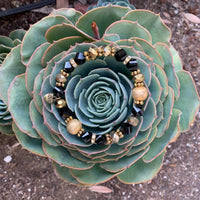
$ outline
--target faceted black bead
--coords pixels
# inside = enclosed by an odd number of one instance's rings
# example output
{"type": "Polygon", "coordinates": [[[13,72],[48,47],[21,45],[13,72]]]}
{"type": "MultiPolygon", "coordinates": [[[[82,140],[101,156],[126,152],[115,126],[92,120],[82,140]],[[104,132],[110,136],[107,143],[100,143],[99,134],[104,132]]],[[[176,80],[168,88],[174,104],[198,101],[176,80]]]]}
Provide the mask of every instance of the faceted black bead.
{"type": "Polygon", "coordinates": [[[144,113],[144,111],[142,110],[143,109],[137,106],[135,104],[132,109],[132,112],[135,117],[138,117],[143,115],[144,113]]]}
{"type": "Polygon", "coordinates": [[[92,133],[90,132],[85,132],[81,134],[81,137],[85,143],[90,143],[91,141],[92,133]]]}
{"type": "Polygon", "coordinates": [[[60,109],[60,116],[65,120],[69,117],[73,115],[73,113],[68,107],[68,106],[65,107],[60,109]]]}
{"type": "Polygon", "coordinates": [[[69,73],[71,73],[74,69],[74,68],[68,60],[66,63],[65,61],[64,72],[69,73]]]}
{"type": "Polygon", "coordinates": [[[115,55],[115,59],[118,61],[124,61],[127,56],[127,54],[125,50],[123,49],[119,49],[121,50],[116,51],[115,55]]]}
{"type": "Polygon", "coordinates": [[[59,97],[63,98],[65,94],[64,92],[64,88],[55,86],[53,90],[53,92],[56,97],[61,98],[59,97]]]}
{"type": "Polygon", "coordinates": [[[125,135],[127,135],[131,133],[132,131],[132,125],[128,123],[123,123],[120,129],[121,132],[125,135]]]}
{"type": "Polygon", "coordinates": [[[99,145],[105,145],[107,143],[106,136],[104,135],[96,135],[95,143],[99,145]]]}
{"type": "Polygon", "coordinates": [[[74,60],[78,66],[79,65],[84,64],[86,60],[83,54],[84,53],[77,53],[75,56],[74,60]]]}
{"type": "Polygon", "coordinates": [[[134,71],[138,69],[138,67],[137,60],[133,58],[131,58],[129,62],[126,64],[127,68],[131,71],[134,71]]]}

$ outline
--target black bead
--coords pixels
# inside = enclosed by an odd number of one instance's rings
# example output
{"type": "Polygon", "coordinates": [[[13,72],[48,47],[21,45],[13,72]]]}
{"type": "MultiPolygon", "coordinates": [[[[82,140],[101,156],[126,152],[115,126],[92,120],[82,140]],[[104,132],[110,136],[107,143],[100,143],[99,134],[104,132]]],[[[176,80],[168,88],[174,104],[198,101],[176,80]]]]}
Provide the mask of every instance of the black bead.
{"type": "Polygon", "coordinates": [[[120,129],[121,132],[125,135],[127,135],[131,133],[132,131],[132,125],[128,123],[123,123],[120,129]]]}
{"type": "Polygon", "coordinates": [[[53,90],[53,92],[56,97],[61,98],[59,97],[63,98],[65,94],[64,92],[64,88],[55,86],[53,90]]]}
{"type": "Polygon", "coordinates": [[[104,135],[96,135],[95,143],[99,145],[105,145],[107,143],[106,136],[104,135]]]}
{"type": "Polygon", "coordinates": [[[60,109],[60,116],[65,120],[69,117],[73,115],[73,113],[68,107],[68,106],[65,107],[60,109]]]}
{"type": "Polygon", "coordinates": [[[123,49],[119,49],[121,50],[116,51],[115,55],[115,59],[118,61],[124,61],[127,56],[127,54],[125,50],[123,49]]]}
{"type": "Polygon", "coordinates": [[[64,68],[64,72],[69,73],[71,73],[74,69],[74,68],[68,60],[67,62],[65,62],[64,68]]]}
{"type": "Polygon", "coordinates": [[[143,109],[137,106],[135,104],[132,109],[132,112],[135,117],[138,117],[143,115],[144,113],[144,111],[142,110],[143,109]]]}
{"type": "Polygon", "coordinates": [[[80,137],[82,138],[85,143],[91,143],[91,141],[92,133],[90,132],[85,132],[83,133],[82,133],[80,137]]]}
{"type": "Polygon", "coordinates": [[[86,60],[83,54],[84,53],[77,53],[75,56],[74,60],[78,66],[79,65],[84,64],[86,60]]]}
{"type": "Polygon", "coordinates": [[[138,67],[137,60],[133,58],[131,58],[129,62],[126,64],[127,68],[131,71],[134,71],[138,69],[138,67]]]}

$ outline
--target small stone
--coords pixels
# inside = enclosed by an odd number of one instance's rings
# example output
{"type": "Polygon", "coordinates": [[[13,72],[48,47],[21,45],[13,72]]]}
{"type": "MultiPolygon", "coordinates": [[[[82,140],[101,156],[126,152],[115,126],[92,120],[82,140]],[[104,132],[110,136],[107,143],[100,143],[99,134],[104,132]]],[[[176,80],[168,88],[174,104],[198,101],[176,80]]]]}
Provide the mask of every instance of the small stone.
{"type": "Polygon", "coordinates": [[[111,47],[109,46],[104,46],[102,47],[104,51],[104,56],[106,56],[106,57],[110,55],[111,53],[111,47]]]}
{"type": "Polygon", "coordinates": [[[74,68],[68,60],[66,63],[65,61],[64,70],[63,68],[64,72],[69,73],[73,72],[74,68]]]}
{"type": "Polygon", "coordinates": [[[54,95],[59,98],[62,97],[64,97],[64,88],[60,87],[56,87],[56,85],[53,90],[54,95]]]}
{"type": "Polygon", "coordinates": [[[76,119],[72,119],[72,120],[68,122],[67,126],[67,130],[70,134],[74,135],[78,134],[78,132],[82,129],[82,125],[80,121],[76,119]]]}
{"type": "Polygon", "coordinates": [[[80,65],[85,63],[86,60],[83,53],[77,53],[75,56],[74,60],[76,63],[76,64],[80,65]]]}
{"type": "Polygon", "coordinates": [[[127,56],[127,54],[125,50],[123,49],[119,49],[121,50],[116,51],[115,55],[115,59],[118,61],[124,61],[127,56]]]}
{"type": "Polygon", "coordinates": [[[8,157],[7,155],[4,159],[4,161],[7,163],[11,162],[12,158],[9,154],[8,157]]]}
{"type": "Polygon", "coordinates": [[[99,145],[105,145],[107,143],[106,136],[104,135],[96,135],[95,143],[99,145]]]}
{"type": "Polygon", "coordinates": [[[135,127],[138,125],[139,121],[136,117],[131,116],[128,121],[130,125],[131,124],[134,128],[135,127]]]}
{"type": "Polygon", "coordinates": [[[133,58],[132,57],[126,65],[127,68],[131,71],[136,71],[138,68],[137,60],[133,58]]]}
{"type": "Polygon", "coordinates": [[[132,125],[128,123],[123,123],[120,129],[121,132],[125,135],[127,135],[131,133],[132,131],[132,125]]]}
{"type": "Polygon", "coordinates": [[[67,80],[64,75],[60,74],[59,73],[56,77],[56,81],[58,81],[60,83],[65,83],[67,80]]]}
{"type": "Polygon", "coordinates": [[[57,108],[62,108],[66,106],[66,101],[63,99],[59,99],[58,102],[57,100],[55,104],[57,108]]]}
{"type": "Polygon", "coordinates": [[[87,144],[91,142],[92,133],[90,132],[84,132],[85,133],[81,134],[81,137],[86,144],[87,142],[87,144]]]}
{"type": "Polygon", "coordinates": [[[144,112],[141,107],[140,109],[138,106],[134,105],[132,109],[132,112],[135,117],[138,117],[143,115],[144,113],[144,112]]]}
{"type": "Polygon", "coordinates": [[[116,133],[115,132],[112,139],[113,143],[118,143],[120,138],[118,134],[116,133]]]}
{"type": "Polygon", "coordinates": [[[48,103],[50,103],[50,104],[54,102],[54,94],[53,93],[49,93],[44,96],[44,100],[48,103]]]}

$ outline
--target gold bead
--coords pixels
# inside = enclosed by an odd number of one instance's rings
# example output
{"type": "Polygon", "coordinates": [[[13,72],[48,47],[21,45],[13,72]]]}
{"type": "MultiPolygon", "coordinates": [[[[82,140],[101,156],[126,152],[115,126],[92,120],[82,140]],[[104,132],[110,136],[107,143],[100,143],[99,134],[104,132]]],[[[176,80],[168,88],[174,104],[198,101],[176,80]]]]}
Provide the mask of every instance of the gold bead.
{"type": "Polygon", "coordinates": [[[71,57],[69,61],[71,65],[75,68],[77,67],[77,65],[74,59],[72,58],[71,57]]]}
{"type": "Polygon", "coordinates": [[[91,143],[94,144],[95,144],[96,134],[93,133],[91,139],[91,143]]]}
{"type": "Polygon", "coordinates": [[[134,71],[134,75],[137,75],[139,73],[136,71],[134,71]]]}
{"type": "Polygon", "coordinates": [[[84,55],[85,57],[89,55],[90,54],[86,51],[84,51],[84,55]]]}
{"type": "Polygon", "coordinates": [[[78,132],[82,129],[82,125],[80,121],[76,119],[72,119],[72,120],[68,122],[67,126],[67,130],[70,134],[74,135],[78,134],[78,132]]]}
{"type": "Polygon", "coordinates": [[[66,77],[62,74],[58,74],[56,77],[56,81],[61,83],[65,83],[67,81],[66,77]]]}
{"type": "Polygon", "coordinates": [[[124,61],[123,64],[125,65],[131,60],[131,56],[127,56],[124,61]]]}
{"type": "Polygon", "coordinates": [[[129,124],[130,124],[134,127],[136,127],[138,125],[139,121],[136,117],[130,117],[128,120],[129,124]]]}
{"type": "Polygon", "coordinates": [[[53,93],[49,93],[44,96],[44,100],[48,103],[50,103],[50,104],[54,102],[54,94],[53,93]]]}
{"type": "Polygon", "coordinates": [[[60,87],[61,85],[61,83],[57,82],[56,81],[56,86],[60,87]]]}
{"type": "Polygon", "coordinates": [[[142,105],[145,103],[142,101],[140,101],[139,104],[142,105]]]}
{"type": "Polygon", "coordinates": [[[66,106],[66,101],[63,99],[59,99],[56,103],[56,107],[58,108],[62,108],[66,106]]]}
{"type": "Polygon", "coordinates": [[[112,53],[115,53],[116,49],[116,47],[112,47],[111,50],[112,53]]]}
{"type": "Polygon", "coordinates": [[[90,47],[88,51],[91,59],[94,59],[92,60],[97,59],[95,58],[99,55],[98,54],[97,48],[90,47]]]}
{"type": "Polygon", "coordinates": [[[148,96],[148,92],[146,88],[147,87],[135,87],[137,88],[133,88],[132,92],[132,96],[134,100],[139,101],[144,101],[148,96]]]}
{"type": "Polygon", "coordinates": [[[140,73],[140,74],[135,75],[133,79],[135,83],[139,83],[144,81],[145,77],[144,75],[140,73]]]}
{"type": "Polygon", "coordinates": [[[116,133],[115,132],[112,139],[113,143],[118,143],[120,138],[120,136],[116,133]]]}
{"type": "Polygon", "coordinates": [[[90,60],[89,56],[87,56],[85,57],[86,61],[89,61],[90,60]]]}
{"type": "Polygon", "coordinates": [[[134,87],[138,87],[138,84],[136,83],[134,83],[134,87]]]}

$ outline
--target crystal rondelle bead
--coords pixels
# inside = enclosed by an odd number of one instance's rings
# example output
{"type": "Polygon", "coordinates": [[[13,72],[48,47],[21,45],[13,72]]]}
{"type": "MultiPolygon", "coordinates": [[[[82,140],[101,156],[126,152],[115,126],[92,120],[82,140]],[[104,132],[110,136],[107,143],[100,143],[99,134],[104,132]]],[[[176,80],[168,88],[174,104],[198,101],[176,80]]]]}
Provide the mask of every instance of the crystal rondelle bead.
{"type": "Polygon", "coordinates": [[[138,106],[134,105],[132,109],[132,112],[135,117],[138,117],[143,115],[144,113],[144,112],[140,106],[138,106]]]}
{"type": "Polygon", "coordinates": [[[65,62],[64,68],[64,72],[69,73],[73,72],[74,68],[68,60],[67,62],[65,62]]]}
{"type": "Polygon", "coordinates": [[[127,68],[131,71],[136,71],[138,69],[137,60],[133,58],[131,58],[131,60],[126,64],[127,68]]]}
{"type": "Polygon", "coordinates": [[[123,49],[119,49],[121,50],[116,51],[115,55],[115,59],[118,61],[122,61],[120,62],[124,61],[127,56],[127,54],[125,50],[123,49]]]}
{"type": "Polygon", "coordinates": [[[59,98],[61,97],[62,99],[64,96],[64,88],[55,86],[53,90],[54,95],[59,98]]]}
{"type": "Polygon", "coordinates": [[[96,135],[95,143],[99,145],[105,145],[107,141],[106,138],[106,136],[104,135],[96,135]]]}
{"type": "Polygon", "coordinates": [[[131,133],[132,131],[132,125],[128,123],[123,123],[120,129],[121,132],[125,135],[127,135],[131,133]]]}
{"type": "Polygon", "coordinates": [[[91,142],[92,133],[90,132],[85,132],[81,134],[81,137],[86,144],[87,142],[87,144],[91,142]]]}
{"type": "Polygon", "coordinates": [[[84,64],[86,60],[83,53],[77,53],[75,56],[74,60],[78,66],[79,65],[84,64]]]}

